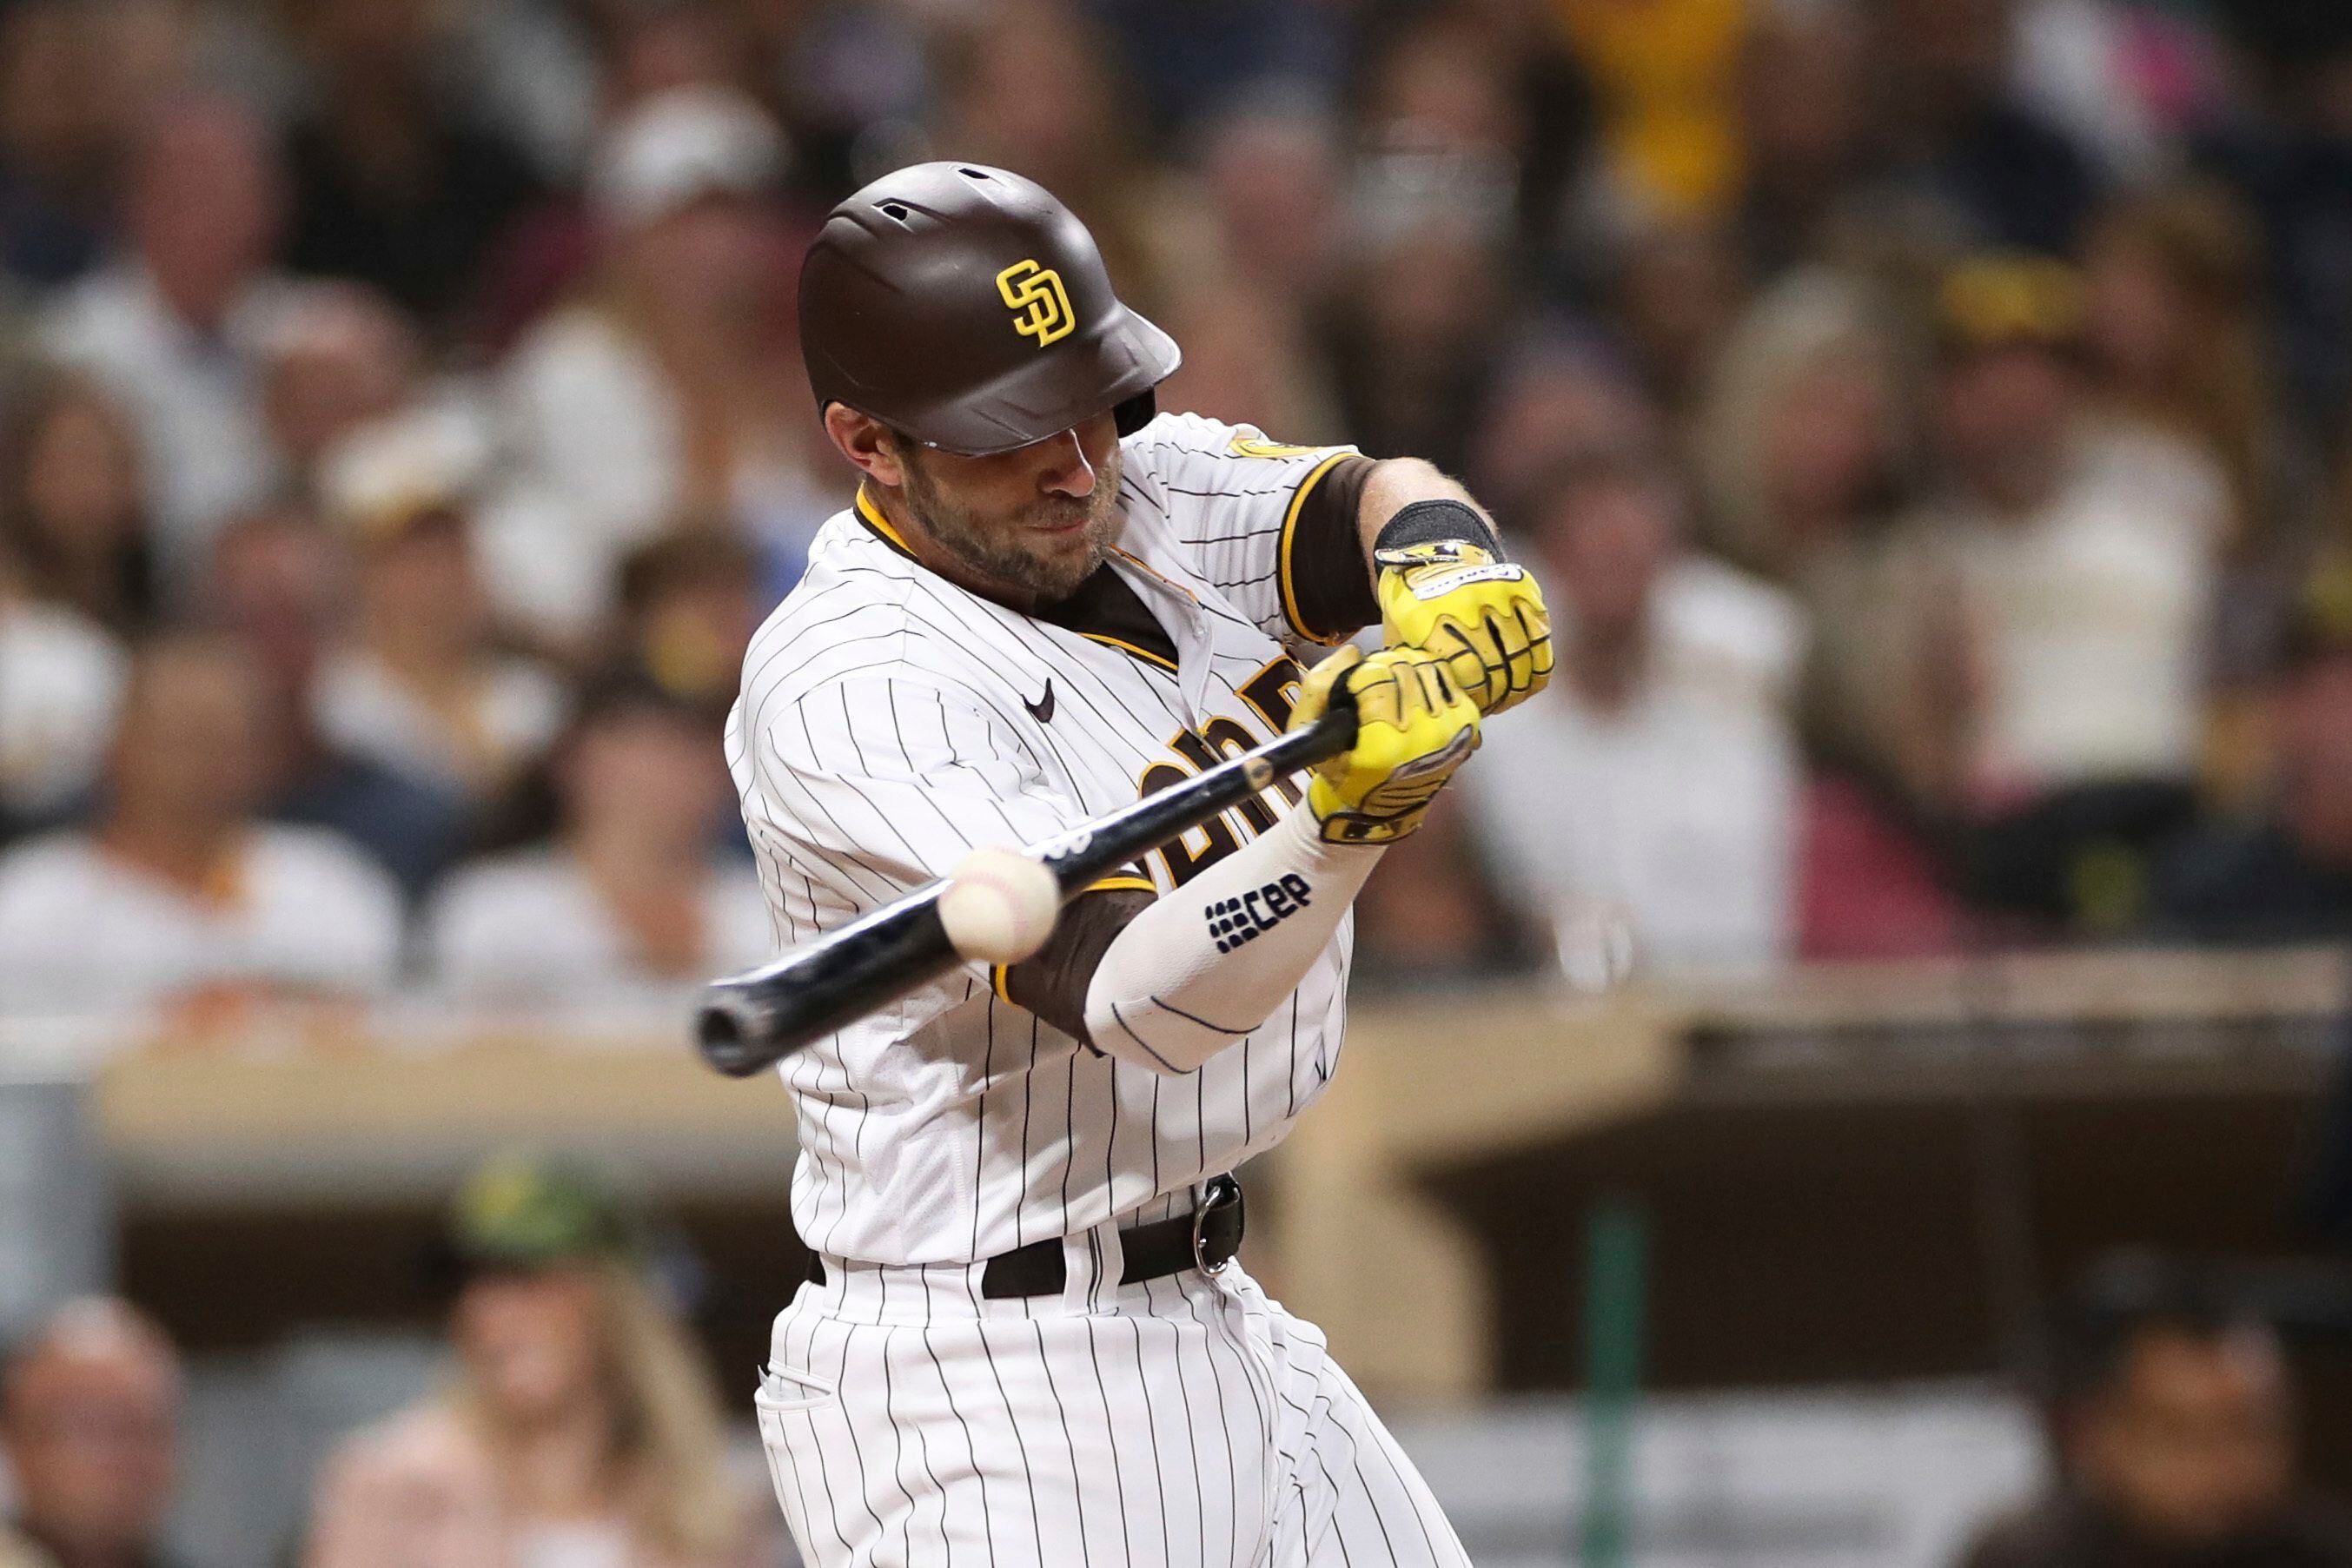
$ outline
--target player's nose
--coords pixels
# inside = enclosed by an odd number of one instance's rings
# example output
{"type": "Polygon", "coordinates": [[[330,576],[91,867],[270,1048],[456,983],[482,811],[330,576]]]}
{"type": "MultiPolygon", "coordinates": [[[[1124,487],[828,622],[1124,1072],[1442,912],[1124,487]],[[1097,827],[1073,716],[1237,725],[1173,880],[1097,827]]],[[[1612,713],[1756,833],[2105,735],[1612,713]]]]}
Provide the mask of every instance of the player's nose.
{"type": "Polygon", "coordinates": [[[1046,491],[1079,498],[1090,496],[1097,484],[1097,470],[1087,455],[1076,430],[1066,431],[1041,444],[1045,455],[1045,466],[1040,480],[1046,491]]]}

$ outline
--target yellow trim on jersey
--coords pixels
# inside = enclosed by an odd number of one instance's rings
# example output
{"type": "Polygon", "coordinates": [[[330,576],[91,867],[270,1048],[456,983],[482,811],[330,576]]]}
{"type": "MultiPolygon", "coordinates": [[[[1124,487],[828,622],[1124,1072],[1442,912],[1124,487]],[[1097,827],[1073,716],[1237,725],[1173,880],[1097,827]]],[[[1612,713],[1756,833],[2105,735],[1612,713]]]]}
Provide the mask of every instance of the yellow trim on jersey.
{"type": "Polygon", "coordinates": [[[1301,480],[1287,507],[1281,528],[1278,549],[1278,583],[1281,606],[1287,624],[1300,636],[1323,646],[1334,646],[1346,640],[1347,632],[1326,636],[1305,626],[1297,601],[1292,571],[1292,552],[1296,526],[1308,495],[1322,476],[1340,460],[1354,454],[1348,448],[1332,452],[1301,480]]]}
{"type": "Polygon", "coordinates": [[[1253,425],[1242,424],[1229,442],[1229,451],[1234,455],[1270,459],[1279,459],[1307,455],[1318,449],[1312,446],[1292,444],[1272,440],[1253,425]]]}
{"type": "Polygon", "coordinates": [[[1200,602],[1197,595],[1190,590],[1160,572],[1139,557],[1120,547],[1111,546],[1112,552],[1154,580],[1183,596],[1197,606],[1200,602]]]}
{"type": "MultiPolygon", "coordinates": [[[[1089,883],[1075,896],[1080,896],[1098,891],[1136,890],[1157,893],[1157,885],[1147,877],[1130,874],[1111,874],[1089,883]]],[[[1008,1005],[1019,1006],[1008,993],[1009,966],[995,963],[990,967],[990,984],[994,996],[1008,1005]]]]}
{"type": "Polygon", "coordinates": [[[911,558],[914,553],[896,528],[882,513],[861,481],[856,495],[855,508],[860,519],[898,550],[911,558]]]}
{"type": "Polygon", "coordinates": [[[1177,664],[1157,653],[1123,640],[1101,633],[1081,632],[1077,634],[1098,643],[1120,649],[1134,656],[1172,672],[1179,670],[1177,664]]]}

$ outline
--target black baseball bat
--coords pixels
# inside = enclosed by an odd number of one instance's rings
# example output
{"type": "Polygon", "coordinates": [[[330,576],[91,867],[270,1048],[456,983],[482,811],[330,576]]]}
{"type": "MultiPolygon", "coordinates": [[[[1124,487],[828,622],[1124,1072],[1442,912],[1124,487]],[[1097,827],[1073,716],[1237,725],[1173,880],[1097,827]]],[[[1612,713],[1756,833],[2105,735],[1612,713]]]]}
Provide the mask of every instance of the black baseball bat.
{"type": "MultiPolygon", "coordinates": [[[[940,976],[959,961],[936,907],[947,883],[940,879],[753,970],[709,985],[697,1018],[697,1043],[709,1064],[727,1075],[744,1078],[772,1065],[814,1040],[940,976]]],[[[1159,792],[1024,850],[1050,869],[1064,900],[1124,864],[1242,801],[1283,777],[1341,753],[1353,746],[1357,724],[1352,698],[1342,688],[1318,719],[1159,792]]]]}

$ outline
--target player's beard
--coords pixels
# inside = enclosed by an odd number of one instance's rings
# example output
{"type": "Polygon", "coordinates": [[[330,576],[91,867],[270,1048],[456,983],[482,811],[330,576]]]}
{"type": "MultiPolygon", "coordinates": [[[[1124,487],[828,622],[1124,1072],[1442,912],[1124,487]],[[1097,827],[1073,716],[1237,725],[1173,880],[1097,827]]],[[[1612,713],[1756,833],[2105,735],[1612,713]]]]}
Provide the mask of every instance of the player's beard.
{"type": "Polygon", "coordinates": [[[985,518],[950,495],[926,473],[919,456],[902,462],[904,501],[930,538],[978,577],[1034,596],[1040,603],[1053,603],[1070,595],[1100,566],[1123,526],[1118,501],[1124,453],[1114,443],[1108,458],[1096,472],[1096,486],[1087,497],[1043,497],[1008,516],[985,518]],[[1036,549],[1034,528],[1066,527],[1085,518],[1075,543],[1066,535],[1047,535],[1056,549],[1036,549]]]}

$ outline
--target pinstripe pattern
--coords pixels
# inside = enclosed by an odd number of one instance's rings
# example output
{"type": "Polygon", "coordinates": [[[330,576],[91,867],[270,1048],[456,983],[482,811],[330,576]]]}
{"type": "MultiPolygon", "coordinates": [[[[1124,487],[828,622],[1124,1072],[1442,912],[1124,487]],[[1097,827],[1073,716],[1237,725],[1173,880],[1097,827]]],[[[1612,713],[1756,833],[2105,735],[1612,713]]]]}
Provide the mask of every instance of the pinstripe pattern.
{"type": "MultiPolygon", "coordinates": [[[[801,1129],[793,1216],[828,1272],[779,1317],[756,1407],[777,1495],[804,1558],[817,1568],[1460,1568],[1467,1561],[1432,1499],[1312,1329],[1271,1302],[1238,1269],[1122,1286],[1119,1227],[1190,1210],[1200,1182],[1277,1143],[1328,1082],[1339,1051],[1351,932],[1347,924],[1268,1024],[1188,1074],[1170,1077],[1091,1051],[1004,1001],[978,965],[836,1033],[783,1065],[801,1129]],[[979,1259],[1058,1237],[1068,1281],[1058,1299],[991,1301],[981,1293],[979,1259]]],[[[1286,617],[1287,520],[1333,450],[1236,449],[1234,428],[1168,415],[1125,442],[1120,572],[1171,635],[1177,665],[1017,614],[933,577],[850,512],[825,525],[803,582],[753,640],[728,750],[780,942],[805,939],[946,872],[972,845],[1025,843],[1134,800],[1149,769],[1195,768],[1280,727],[1297,637],[1286,617]],[[1057,699],[1046,723],[1032,716],[1049,679],[1057,699]]],[[[1164,891],[1218,842],[1202,829],[1146,867],[1164,891]]],[[[1218,829],[1234,844],[1253,829],[1239,810],[1218,829]]]]}
{"type": "Polygon", "coordinates": [[[777,1322],[771,1364],[805,1382],[770,1381],[761,1400],[761,1428],[779,1499],[811,1568],[890,1564],[982,1568],[1463,1568],[1468,1560],[1425,1486],[1312,1328],[1275,1304],[1239,1270],[1121,1287],[1115,1243],[1107,1228],[1066,1242],[1072,1281],[1061,1298],[1037,1302],[981,1299],[967,1267],[832,1268],[825,1285],[807,1287],[777,1322]]]}
{"type": "MultiPolygon", "coordinates": [[[[1124,443],[1124,532],[1115,564],[1177,644],[1176,670],[973,596],[923,569],[848,511],[824,526],[804,580],[753,640],[728,751],[780,943],[806,939],[946,872],[972,845],[1026,843],[1133,800],[1150,767],[1196,768],[1211,745],[1270,737],[1286,710],[1264,687],[1287,674],[1290,641],[1281,591],[1282,527],[1303,480],[1333,455],[1330,448],[1266,457],[1234,453],[1235,428],[1171,414],[1124,443]],[[1050,680],[1058,698],[1047,723],[1029,710],[1050,680]]],[[[1321,1090],[1337,1049],[1348,952],[1346,929],[1269,1024],[1184,1080],[1098,1055],[1003,1002],[977,965],[803,1051],[780,1069],[794,1101],[802,1145],[791,1197],[800,1234],[823,1250],[881,1263],[962,1262],[1123,1216],[1155,1218],[1176,1194],[1275,1144],[1321,1090]]],[[[1163,890],[1181,871],[1181,856],[1145,862],[1163,890]]],[[[1254,829],[1237,811],[1222,828],[1237,843],[1254,829]]],[[[1210,851],[1209,831],[1186,836],[1185,856],[1210,851]]]]}

